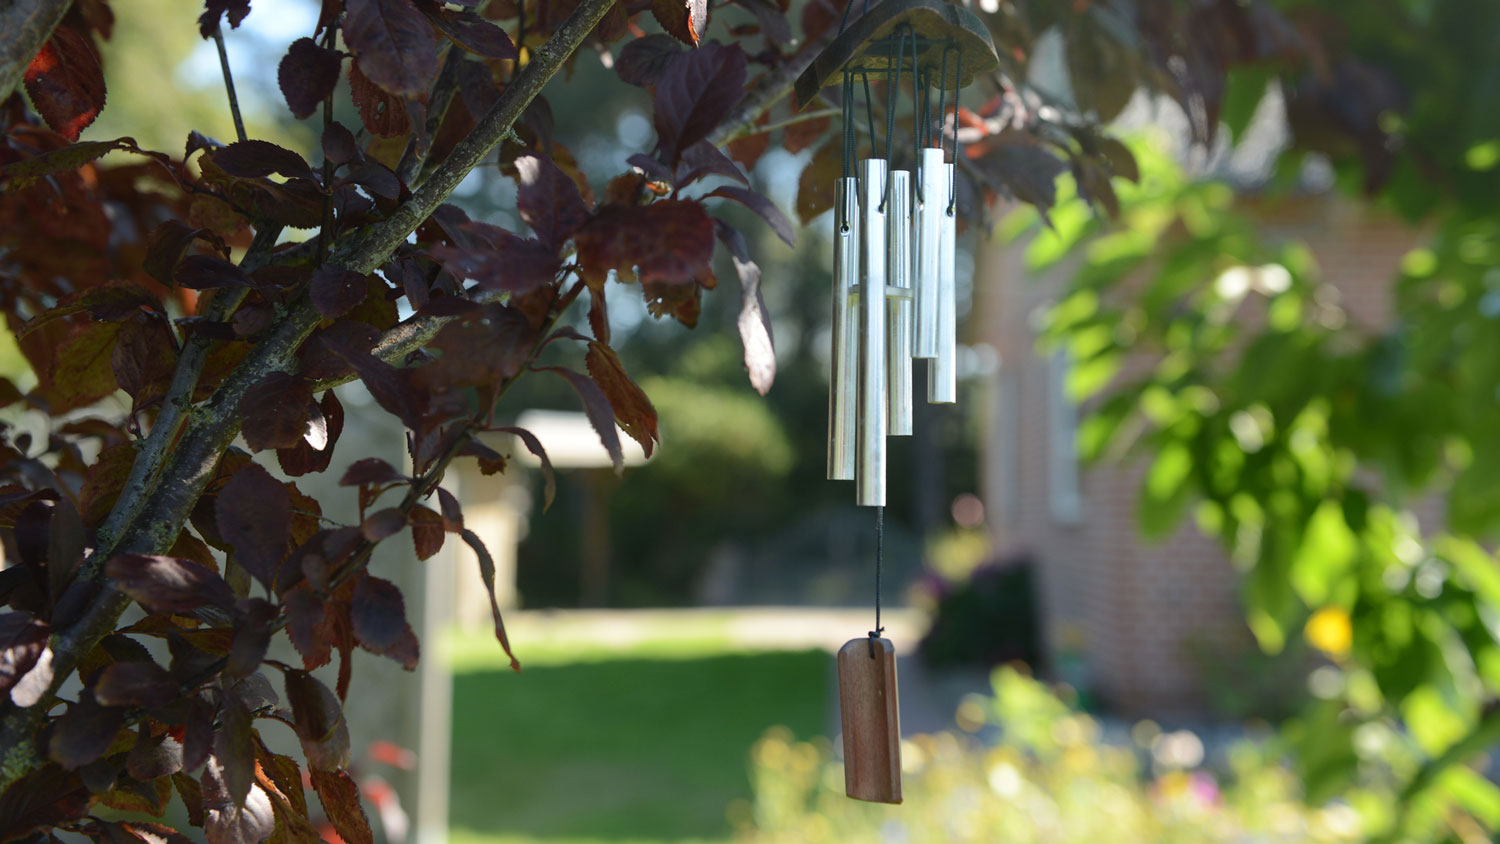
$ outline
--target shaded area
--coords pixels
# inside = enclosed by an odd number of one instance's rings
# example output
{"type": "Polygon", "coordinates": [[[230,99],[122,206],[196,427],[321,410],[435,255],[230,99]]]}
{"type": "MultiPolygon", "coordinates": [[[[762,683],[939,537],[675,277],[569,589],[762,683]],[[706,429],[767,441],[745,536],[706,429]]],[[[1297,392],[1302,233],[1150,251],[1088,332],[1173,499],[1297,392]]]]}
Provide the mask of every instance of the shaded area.
{"type": "Polygon", "coordinates": [[[454,679],[451,815],[455,841],[548,839],[661,840],[729,837],[725,808],[735,799],[752,796],[747,764],[750,749],[772,725],[784,725],[801,738],[822,734],[826,726],[829,660],[825,652],[808,651],[722,655],[678,660],[631,659],[529,667],[520,674],[500,670],[457,674],[454,679]]]}

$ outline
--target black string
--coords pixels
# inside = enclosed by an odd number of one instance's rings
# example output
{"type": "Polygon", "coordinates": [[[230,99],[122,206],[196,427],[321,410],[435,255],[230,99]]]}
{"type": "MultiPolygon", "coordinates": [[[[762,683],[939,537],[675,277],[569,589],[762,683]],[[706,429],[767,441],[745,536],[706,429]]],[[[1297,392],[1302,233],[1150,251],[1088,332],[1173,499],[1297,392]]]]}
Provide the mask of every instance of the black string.
{"type": "MultiPolygon", "coordinates": [[[[957,47],[957,61],[955,70],[954,93],[952,159],[954,166],[954,177],[950,179],[950,194],[947,212],[948,217],[954,216],[956,207],[957,157],[957,137],[959,129],[959,102],[961,90],[962,56],[962,47],[957,47]]],[[[944,57],[945,83],[946,81],[946,62],[947,50],[956,48],[945,48],[944,57]]]]}
{"type": "Polygon", "coordinates": [[[875,629],[869,631],[869,639],[868,643],[870,658],[875,659],[875,642],[881,637],[885,628],[880,625],[881,601],[881,573],[883,557],[883,506],[875,507],[876,522],[876,555],[875,578],[875,629]]]}

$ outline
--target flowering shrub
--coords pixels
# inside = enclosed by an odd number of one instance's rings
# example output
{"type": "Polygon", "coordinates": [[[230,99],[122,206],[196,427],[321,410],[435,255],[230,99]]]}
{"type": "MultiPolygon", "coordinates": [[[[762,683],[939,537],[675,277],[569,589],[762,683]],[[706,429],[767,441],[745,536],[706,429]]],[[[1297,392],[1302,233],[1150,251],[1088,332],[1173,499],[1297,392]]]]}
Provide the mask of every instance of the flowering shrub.
{"type": "Polygon", "coordinates": [[[1228,751],[1227,770],[1215,774],[1203,766],[1203,744],[1189,731],[1163,733],[1148,724],[1137,725],[1128,743],[1105,743],[1099,721],[1074,711],[1040,683],[1010,668],[996,671],[994,698],[966,700],[958,710],[958,731],[916,737],[902,744],[905,804],[893,807],[852,801],[844,796],[842,765],[827,741],[795,742],[785,730],[770,730],[752,751],[753,803],[740,803],[730,810],[741,841],[762,844],[805,842],[936,844],[1048,842],[1052,844],[1163,844],[1211,842],[1332,842],[1362,839],[1361,814],[1343,801],[1312,809],[1301,802],[1298,779],[1270,759],[1263,748],[1245,740],[1228,751]]]}

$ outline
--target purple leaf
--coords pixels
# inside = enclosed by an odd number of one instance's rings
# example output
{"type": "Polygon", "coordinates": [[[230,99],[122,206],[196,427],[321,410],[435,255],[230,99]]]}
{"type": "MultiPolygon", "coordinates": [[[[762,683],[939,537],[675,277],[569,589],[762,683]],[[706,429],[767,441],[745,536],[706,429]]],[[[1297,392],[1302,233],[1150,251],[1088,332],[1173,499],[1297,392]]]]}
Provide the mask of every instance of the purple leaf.
{"type": "Polygon", "coordinates": [[[332,94],[337,84],[341,68],[341,58],[339,52],[319,46],[312,38],[302,37],[293,42],[278,66],[278,83],[293,116],[300,119],[310,116],[326,98],[332,94]]]}
{"type": "Polygon", "coordinates": [[[617,474],[623,472],[624,462],[623,453],[614,419],[614,411],[602,390],[592,379],[572,370],[561,367],[541,367],[547,371],[554,372],[566,379],[573,387],[582,401],[586,415],[608,453],[617,474]]]}
{"type": "Polygon", "coordinates": [[[389,581],[367,575],[356,581],[351,606],[351,620],[355,636],[361,646],[373,653],[389,656],[399,662],[408,670],[414,670],[417,663],[417,645],[416,638],[406,618],[403,598],[399,589],[389,581]]]}
{"type": "Polygon", "coordinates": [[[293,448],[303,441],[308,431],[309,419],[317,410],[310,385],[302,378],[281,372],[273,372],[267,374],[247,390],[241,402],[243,418],[242,435],[252,451],[293,448]]]}
{"type": "Polygon", "coordinates": [[[516,158],[514,164],[517,171],[518,194],[517,203],[521,218],[530,226],[540,240],[555,249],[563,244],[589,217],[589,211],[572,179],[549,158],[536,154],[526,154],[516,158]]]}
{"type": "Polygon", "coordinates": [[[177,699],[179,689],[167,671],[153,662],[145,661],[124,661],[110,664],[100,672],[94,682],[93,694],[97,702],[106,706],[133,706],[149,709],[165,706],[177,699]]]}
{"type": "Polygon", "coordinates": [[[47,649],[50,630],[47,624],[27,612],[9,612],[0,615],[0,699],[7,695],[12,687],[35,666],[42,653],[47,649]]]}
{"type": "Polygon", "coordinates": [[[191,561],[174,557],[143,555],[124,555],[110,559],[106,566],[106,574],[116,587],[150,610],[157,612],[188,612],[203,606],[213,606],[228,610],[233,608],[234,594],[226,582],[214,571],[191,561]]]}
{"type": "Polygon", "coordinates": [[[731,186],[722,186],[707,194],[708,197],[722,197],[739,202],[761,216],[770,226],[774,233],[789,246],[795,246],[795,230],[787,217],[767,197],[750,189],[731,186]]]}
{"type": "Polygon", "coordinates": [[[229,175],[241,178],[259,178],[274,174],[290,178],[312,178],[312,171],[306,161],[297,153],[266,141],[256,140],[247,140],[233,143],[212,153],[213,163],[229,175]]]}
{"type": "Polygon", "coordinates": [[[461,532],[461,536],[474,552],[480,568],[482,580],[490,601],[496,637],[510,661],[510,665],[513,670],[519,672],[522,667],[512,652],[495,592],[496,569],[493,559],[480,538],[471,530],[466,529],[461,532]]]}
{"type": "Polygon", "coordinates": [[[693,51],[683,52],[669,64],[655,88],[654,119],[663,160],[674,167],[683,151],[709,135],[735,108],[743,95],[746,78],[746,57],[738,45],[726,46],[709,41],[693,51]]]}
{"type": "Polygon", "coordinates": [[[240,564],[261,583],[269,585],[286,554],[291,525],[291,499],[286,487],[257,464],[249,463],[238,470],[218,493],[215,502],[216,525],[222,538],[232,549],[240,564]]]}
{"type": "Polygon", "coordinates": [[[651,34],[633,40],[622,49],[615,63],[616,72],[625,83],[642,87],[650,87],[655,85],[674,58],[682,52],[681,44],[670,36],[663,34],[651,34]]]}
{"type": "Polygon", "coordinates": [[[359,305],[367,298],[369,290],[365,275],[330,264],[325,264],[314,273],[310,283],[309,294],[314,307],[325,317],[334,318],[341,316],[359,305]]]}
{"type": "Polygon", "coordinates": [[[511,433],[518,437],[530,452],[537,457],[540,463],[544,479],[544,511],[548,509],[555,498],[556,488],[555,474],[549,458],[539,439],[530,431],[520,427],[508,426],[495,429],[501,431],[511,433]]]}
{"type": "Polygon", "coordinates": [[[174,277],[177,284],[187,288],[201,290],[223,287],[243,287],[253,285],[250,277],[239,267],[219,257],[210,255],[194,255],[183,259],[177,265],[174,277]]]}
{"type": "Polygon", "coordinates": [[[419,8],[437,30],[464,50],[489,59],[515,59],[519,56],[516,47],[505,31],[473,11],[448,9],[437,5],[421,4],[419,8]]]}
{"type": "Polygon", "coordinates": [[[424,95],[439,71],[434,31],[431,26],[410,0],[348,0],[343,32],[344,41],[358,57],[359,71],[378,86],[393,95],[409,99],[424,95]]]}
{"type": "Polygon", "coordinates": [[[717,235],[729,250],[741,284],[742,301],[737,323],[744,351],[744,364],[753,387],[762,395],[766,394],[774,381],[776,365],[772,328],[761,291],[761,273],[757,264],[750,259],[744,240],[740,233],[721,220],[715,219],[717,235]]]}
{"type": "Polygon", "coordinates": [[[342,486],[379,485],[409,480],[388,463],[378,458],[363,458],[350,465],[338,484],[342,486]]]}

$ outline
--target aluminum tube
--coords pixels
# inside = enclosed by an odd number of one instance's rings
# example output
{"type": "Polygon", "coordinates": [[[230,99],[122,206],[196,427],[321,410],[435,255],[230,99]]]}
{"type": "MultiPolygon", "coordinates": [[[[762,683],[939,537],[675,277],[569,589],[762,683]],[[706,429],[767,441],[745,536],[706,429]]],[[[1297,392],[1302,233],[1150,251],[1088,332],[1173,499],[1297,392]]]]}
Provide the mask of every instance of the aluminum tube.
{"type": "Polygon", "coordinates": [[[887,296],[887,340],[888,434],[892,436],[907,436],[912,434],[913,398],[912,383],[913,302],[911,298],[913,262],[912,249],[911,174],[904,170],[892,170],[889,175],[886,216],[887,227],[888,285],[894,295],[887,296]]]}
{"type": "MultiPolygon", "coordinates": [[[[940,235],[938,249],[938,338],[937,355],[929,364],[929,403],[942,404],[956,403],[956,290],[955,267],[956,241],[956,215],[949,210],[945,198],[940,207],[940,235]]],[[[954,176],[954,165],[944,165],[947,179],[950,184],[954,176]]]]}
{"type": "Polygon", "coordinates": [[[925,148],[920,151],[919,194],[914,200],[916,223],[914,250],[915,254],[914,286],[915,290],[915,337],[914,356],[920,358],[936,358],[938,345],[938,299],[939,247],[941,235],[941,216],[945,213],[950,189],[943,151],[937,148],[925,148]]]}
{"type": "Polygon", "coordinates": [[[887,185],[887,162],[882,159],[867,159],[860,162],[860,298],[858,303],[860,346],[858,445],[856,472],[857,502],[864,506],[884,506],[886,495],[886,415],[887,393],[885,299],[887,247],[884,196],[887,185]]]}
{"type": "Polygon", "coordinates": [[[836,183],[833,281],[832,286],[832,341],[830,354],[828,456],[827,477],[831,480],[853,480],[855,476],[856,418],[859,371],[859,347],[853,286],[857,283],[859,266],[858,236],[859,226],[857,178],[838,178],[836,183]]]}

